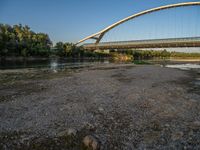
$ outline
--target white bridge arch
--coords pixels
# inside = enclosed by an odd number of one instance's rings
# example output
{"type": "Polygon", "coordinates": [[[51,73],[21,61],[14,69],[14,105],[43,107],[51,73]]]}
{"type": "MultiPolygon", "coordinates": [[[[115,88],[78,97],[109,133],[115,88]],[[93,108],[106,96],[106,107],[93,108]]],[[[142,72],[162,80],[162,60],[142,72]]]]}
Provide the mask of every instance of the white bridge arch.
{"type": "Polygon", "coordinates": [[[106,33],[112,29],[128,21],[140,16],[150,13],[157,11],[161,11],[160,10],[172,8],[179,7],[187,6],[200,5],[200,2],[184,2],[186,3],[182,3],[167,5],[158,7],[150,9],[134,14],[119,21],[113,24],[98,32],[89,36],[88,36],[77,42],[77,44],[83,43],[85,41],[90,39],[94,39],[96,40],[95,44],[98,44],[106,33]]]}

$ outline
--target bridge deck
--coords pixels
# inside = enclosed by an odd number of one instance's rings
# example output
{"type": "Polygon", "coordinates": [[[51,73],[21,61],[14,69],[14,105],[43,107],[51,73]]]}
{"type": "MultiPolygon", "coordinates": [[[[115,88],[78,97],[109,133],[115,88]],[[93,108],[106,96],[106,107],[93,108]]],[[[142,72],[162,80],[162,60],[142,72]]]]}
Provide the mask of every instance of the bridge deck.
{"type": "Polygon", "coordinates": [[[143,40],[127,41],[109,42],[103,42],[98,44],[94,44],[88,43],[90,44],[84,44],[83,47],[90,50],[101,49],[123,49],[144,48],[167,48],[172,47],[170,48],[177,47],[200,47],[200,37],[188,37],[186,38],[179,38],[161,39],[143,40]]]}

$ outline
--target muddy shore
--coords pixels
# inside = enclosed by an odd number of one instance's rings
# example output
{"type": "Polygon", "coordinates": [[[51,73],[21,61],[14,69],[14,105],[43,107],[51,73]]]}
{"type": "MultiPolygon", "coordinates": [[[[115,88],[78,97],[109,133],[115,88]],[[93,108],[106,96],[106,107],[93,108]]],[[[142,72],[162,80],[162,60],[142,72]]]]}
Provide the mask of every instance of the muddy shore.
{"type": "Polygon", "coordinates": [[[82,141],[85,136],[90,135],[94,137],[98,142],[101,150],[118,149],[200,149],[200,96],[199,89],[193,85],[193,80],[200,75],[198,72],[192,72],[169,68],[165,68],[158,65],[129,65],[106,64],[93,67],[81,68],[74,71],[66,71],[54,73],[43,70],[42,74],[35,70],[13,71],[0,71],[0,78],[0,149],[75,149],[73,150],[85,149],[82,141]]]}

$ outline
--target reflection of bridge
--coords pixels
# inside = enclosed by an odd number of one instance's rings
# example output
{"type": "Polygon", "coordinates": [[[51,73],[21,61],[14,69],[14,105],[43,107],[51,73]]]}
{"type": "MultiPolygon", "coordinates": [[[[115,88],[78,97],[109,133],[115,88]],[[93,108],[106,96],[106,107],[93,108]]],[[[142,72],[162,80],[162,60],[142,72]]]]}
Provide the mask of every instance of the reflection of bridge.
{"type": "Polygon", "coordinates": [[[85,48],[93,50],[94,49],[108,49],[113,48],[111,49],[131,48],[157,48],[176,47],[199,47],[200,45],[200,39],[199,37],[181,38],[162,39],[152,40],[144,40],[130,41],[110,42],[106,42],[102,43],[101,41],[102,39],[105,35],[107,33],[111,30],[120,25],[128,21],[141,16],[154,12],[166,9],[179,7],[188,6],[200,5],[200,2],[184,2],[186,3],[181,3],[163,6],[151,9],[132,15],[117,22],[100,31],[81,40],[76,44],[79,44],[91,39],[95,40],[97,41],[93,44],[85,44],[83,45],[85,48]]]}
{"type": "Polygon", "coordinates": [[[177,38],[165,39],[147,40],[126,41],[112,42],[105,42],[97,44],[84,44],[83,47],[89,50],[104,49],[124,49],[141,48],[160,48],[177,47],[200,47],[200,37],[194,37],[190,38],[177,38]]]}

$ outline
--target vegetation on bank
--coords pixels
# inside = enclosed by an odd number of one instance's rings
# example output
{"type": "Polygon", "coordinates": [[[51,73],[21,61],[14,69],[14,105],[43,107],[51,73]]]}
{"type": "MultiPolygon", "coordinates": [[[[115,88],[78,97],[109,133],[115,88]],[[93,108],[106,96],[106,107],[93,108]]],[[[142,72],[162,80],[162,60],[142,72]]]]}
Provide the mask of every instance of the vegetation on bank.
{"type": "Polygon", "coordinates": [[[72,43],[68,43],[58,42],[53,48],[53,45],[48,35],[44,33],[36,33],[30,29],[27,25],[23,26],[21,24],[12,26],[5,24],[0,24],[0,57],[14,56],[17,57],[21,56],[22,57],[36,56],[43,57],[53,56],[66,57],[73,57],[77,58],[84,57],[92,57],[99,58],[106,57],[110,56],[106,53],[87,51],[82,47],[76,46],[76,45],[72,43]]]}
{"type": "Polygon", "coordinates": [[[0,56],[21,56],[25,57],[32,56],[48,56],[50,52],[50,48],[52,45],[52,43],[48,35],[44,33],[36,33],[30,29],[27,25],[23,26],[21,24],[12,26],[5,24],[0,24],[0,56]]]}
{"type": "Polygon", "coordinates": [[[133,56],[133,55],[119,53],[113,52],[110,53],[110,58],[114,61],[132,61],[134,59],[133,56]]]}
{"type": "Polygon", "coordinates": [[[55,47],[52,49],[51,54],[54,55],[62,57],[80,58],[87,57],[101,58],[108,57],[111,56],[107,53],[99,52],[96,51],[96,52],[86,50],[82,47],[80,46],[76,46],[76,45],[72,43],[67,43],[59,42],[57,43],[56,43],[55,47]]]}
{"type": "Polygon", "coordinates": [[[165,50],[161,51],[149,50],[128,50],[118,51],[112,50],[108,53],[103,52],[99,51],[89,51],[72,43],[68,43],[58,42],[54,47],[48,35],[44,33],[37,33],[31,30],[27,25],[23,26],[21,24],[12,26],[5,24],[0,24],[0,57],[14,56],[17,57],[21,56],[24,57],[36,56],[42,57],[57,56],[61,57],[80,58],[100,58],[109,57],[117,61],[129,61],[133,59],[140,59],[163,58],[168,58],[172,57],[179,58],[200,58],[200,53],[191,53],[173,52],[169,52],[165,50]]]}
{"type": "Polygon", "coordinates": [[[166,50],[161,51],[149,50],[125,50],[127,51],[122,51],[120,52],[128,55],[132,55],[134,59],[143,59],[160,58],[200,58],[200,53],[192,53],[176,52],[170,52],[166,50]]]}

